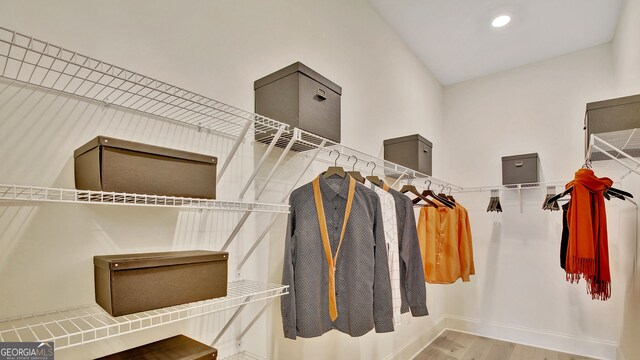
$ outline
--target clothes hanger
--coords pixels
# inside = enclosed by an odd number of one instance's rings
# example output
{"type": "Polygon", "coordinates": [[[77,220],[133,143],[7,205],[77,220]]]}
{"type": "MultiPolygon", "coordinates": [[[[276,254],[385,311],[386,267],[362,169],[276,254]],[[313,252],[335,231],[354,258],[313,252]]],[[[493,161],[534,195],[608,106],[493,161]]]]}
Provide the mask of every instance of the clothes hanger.
{"type": "Polygon", "coordinates": [[[373,161],[371,161],[367,163],[367,167],[371,162],[374,165],[371,171],[371,175],[370,175],[365,178],[375,185],[379,187],[382,187],[384,183],[382,179],[381,179],[377,176],[374,175],[374,171],[377,166],[377,164],[373,161]]]}
{"type": "Polygon", "coordinates": [[[425,190],[420,194],[427,198],[429,196],[438,201],[444,205],[450,208],[454,208],[456,203],[452,203],[449,199],[443,198],[435,194],[430,188],[432,181],[428,179],[425,182],[426,185],[427,181],[429,182],[427,190],[425,190]]]}
{"type": "Polygon", "coordinates": [[[499,194],[499,190],[495,189],[497,190],[491,190],[491,193],[490,202],[487,209],[487,212],[494,212],[492,211],[498,212],[502,212],[502,208],[500,203],[499,194]]]}
{"type": "Polygon", "coordinates": [[[433,207],[438,208],[439,206],[435,203],[420,194],[414,185],[412,185],[413,178],[411,178],[407,184],[403,185],[403,186],[400,190],[400,192],[405,194],[408,192],[416,196],[417,196],[418,201],[414,201],[417,199],[413,199],[412,202],[415,204],[421,200],[425,202],[429,205],[433,207]]]}
{"type": "Polygon", "coordinates": [[[447,197],[450,200],[455,203],[456,203],[456,202],[455,198],[451,195],[452,187],[450,186],[448,186],[449,191],[447,197]]]}
{"type": "MultiPolygon", "coordinates": [[[[632,194],[622,190],[616,188],[610,187],[602,195],[608,200],[610,200],[612,196],[616,198],[620,199],[624,201],[626,197],[633,198],[632,194]]],[[[546,204],[550,204],[554,202],[559,200],[568,194],[573,190],[573,185],[561,193],[548,199],[546,204]]],[[[581,168],[584,169],[592,169],[592,164],[590,159],[586,159],[585,162],[581,168]]]]}
{"type": "Polygon", "coordinates": [[[332,167],[328,167],[327,171],[323,174],[323,178],[326,179],[334,175],[344,178],[347,175],[343,168],[337,166],[337,162],[339,158],[342,155],[336,150],[331,150],[329,155],[331,155],[331,153],[335,151],[338,155],[334,161],[334,166],[332,167]]]}
{"type": "Polygon", "coordinates": [[[358,158],[354,155],[350,155],[346,161],[350,161],[348,160],[353,157],[355,160],[354,164],[352,166],[352,171],[348,171],[347,173],[357,181],[361,183],[364,183],[365,179],[359,171],[355,170],[355,165],[359,162],[358,158]]]}

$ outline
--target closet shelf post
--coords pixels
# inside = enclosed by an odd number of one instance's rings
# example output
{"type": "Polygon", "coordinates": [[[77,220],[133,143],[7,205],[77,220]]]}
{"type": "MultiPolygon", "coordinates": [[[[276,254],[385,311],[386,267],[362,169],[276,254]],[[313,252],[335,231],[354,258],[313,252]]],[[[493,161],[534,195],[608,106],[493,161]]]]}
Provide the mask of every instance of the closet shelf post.
{"type": "Polygon", "coordinates": [[[211,346],[214,346],[221,338],[226,332],[231,325],[236,319],[244,309],[246,306],[250,301],[252,297],[253,296],[248,296],[242,305],[238,307],[234,313],[221,330],[214,340],[212,341],[211,346]]]}
{"type": "Polygon", "coordinates": [[[251,121],[246,121],[246,122],[240,133],[239,137],[235,141],[230,152],[225,160],[218,173],[216,183],[219,184],[221,179],[243,141],[252,123],[251,121]]]}
{"type": "Polygon", "coordinates": [[[243,188],[240,193],[239,199],[243,199],[244,195],[262,167],[266,161],[266,160],[284,131],[284,126],[281,126],[278,130],[264,154],[248,180],[243,188]]]}

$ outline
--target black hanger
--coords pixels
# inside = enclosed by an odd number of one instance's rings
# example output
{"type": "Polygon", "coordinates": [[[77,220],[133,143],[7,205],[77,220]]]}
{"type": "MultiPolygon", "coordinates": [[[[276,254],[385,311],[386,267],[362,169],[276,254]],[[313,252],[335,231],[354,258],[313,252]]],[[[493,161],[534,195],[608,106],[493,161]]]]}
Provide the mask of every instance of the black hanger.
{"type": "MultiPolygon", "coordinates": [[[[625,201],[625,197],[633,198],[633,195],[625,191],[615,188],[610,187],[603,194],[607,200],[610,200],[611,196],[625,201]]],[[[573,185],[572,187],[567,188],[564,192],[548,199],[546,204],[549,204],[560,199],[568,194],[573,190],[573,185]]]]}
{"type": "Polygon", "coordinates": [[[331,152],[335,151],[338,155],[334,161],[334,166],[332,167],[328,167],[327,171],[322,176],[326,179],[334,175],[344,178],[347,175],[343,168],[337,166],[337,161],[341,154],[336,150],[332,150],[331,149],[330,154],[331,156],[331,152]]]}
{"type": "Polygon", "coordinates": [[[451,195],[452,187],[450,186],[448,186],[449,190],[448,195],[446,197],[454,203],[456,203],[456,202],[455,198],[451,195]]]}
{"type": "Polygon", "coordinates": [[[497,190],[491,190],[491,193],[490,202],[487,209],[487,212],[494,212],[492,211],[498,212],[502,212],[502,208],[500,203],[499,194],[499,190],[495,189],[497,190]]]}
{"type": "Polygon", "coordinates": [[[450,201],[455,205],[455,201],[452,201],[444,192],[444,191],[446,188],[446,186],[444,185],[440,185],[441,188],[440,193],[437,194],[439,197],[450,201]]]}
{"type": "Polygon", "coordinates": [[[438,208],[439,206],[419,193],[415,186],[410,183],[414,179],[410,179],[408,184],[403,185],[403,186],[400,190],[401,193],[405,193],[409,192],[416,196],[418,197],[416,198],[411,201],[415,204],[421,200],[425,202],[431,206],[438,208]]]}
{"type": "Polygon", "coordinates": [[[450,208],[454,208],[455,207],[455,203],[453,203],[449,200],[445,198],[442,198],[434,193],[430,188],[431,184],[431,180],[427,180],[429,182],[427,190],[424,190],[421,194],[425,197],[426,197],[430,196],[444,205],[450,208]]]}
{"type": "Polygon", "coordinates": [[[381,179],[377,176],[374,175],[374,171],[377,166],[377,165],[374,161],[370,161],[367,165],[367,167],[369,163],[373,163],[374,166],[373,167],[371,171],[371,175],[366,177],[367,181],[368,180],[375,185],[379,187],[382,187],[384,183],[382,179],[381,179]]]}
{"type": "Polygon", "coordinates": [[[348,162],[351,157],[352,157],[356,160],[355,161],[352,167],[352,171],[348,171],[347,173],[357,181],[361,183],[364,183],[365,179],[360,172],[355,170],[355,165],[357,164],[358,160],[358,158],[354,155],[350,155],[347,160],[348,162]]]}

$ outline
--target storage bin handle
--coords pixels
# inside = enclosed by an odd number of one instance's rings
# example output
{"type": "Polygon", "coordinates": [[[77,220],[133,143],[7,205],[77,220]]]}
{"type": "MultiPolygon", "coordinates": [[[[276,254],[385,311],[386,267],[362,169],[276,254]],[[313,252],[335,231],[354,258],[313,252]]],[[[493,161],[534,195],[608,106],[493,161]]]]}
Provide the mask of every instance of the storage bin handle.
{"type": "Polygon", "coordinates": [[[326,100],[326,94],[325,90],[321,89],[322,88],[317,88],[316,95],[322,100],[326,100]]]}
{"type": "Polygon", "coordinates": [[[515,163],[515,167],[522,167],[523,165],[523,161],[516,161],[515,163]]]}

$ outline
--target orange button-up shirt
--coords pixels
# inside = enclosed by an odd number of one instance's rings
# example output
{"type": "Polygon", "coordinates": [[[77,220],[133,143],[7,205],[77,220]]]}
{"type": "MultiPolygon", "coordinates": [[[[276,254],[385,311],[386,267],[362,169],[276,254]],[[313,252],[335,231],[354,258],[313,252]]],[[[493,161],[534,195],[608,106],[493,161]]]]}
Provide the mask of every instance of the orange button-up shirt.
{"type": "Polygon", "coordinates": [[[454,209],[441,206],[437,208],[426,206],[421,208],[418,223],[418,237],[423,263],[426,282],[434,284],[446,284],[455,283],[460,277],[465,282],[470,281],[470,276],[475,274],[473,257],[472,240],[467,210],[458,203],[454,209]]]}

